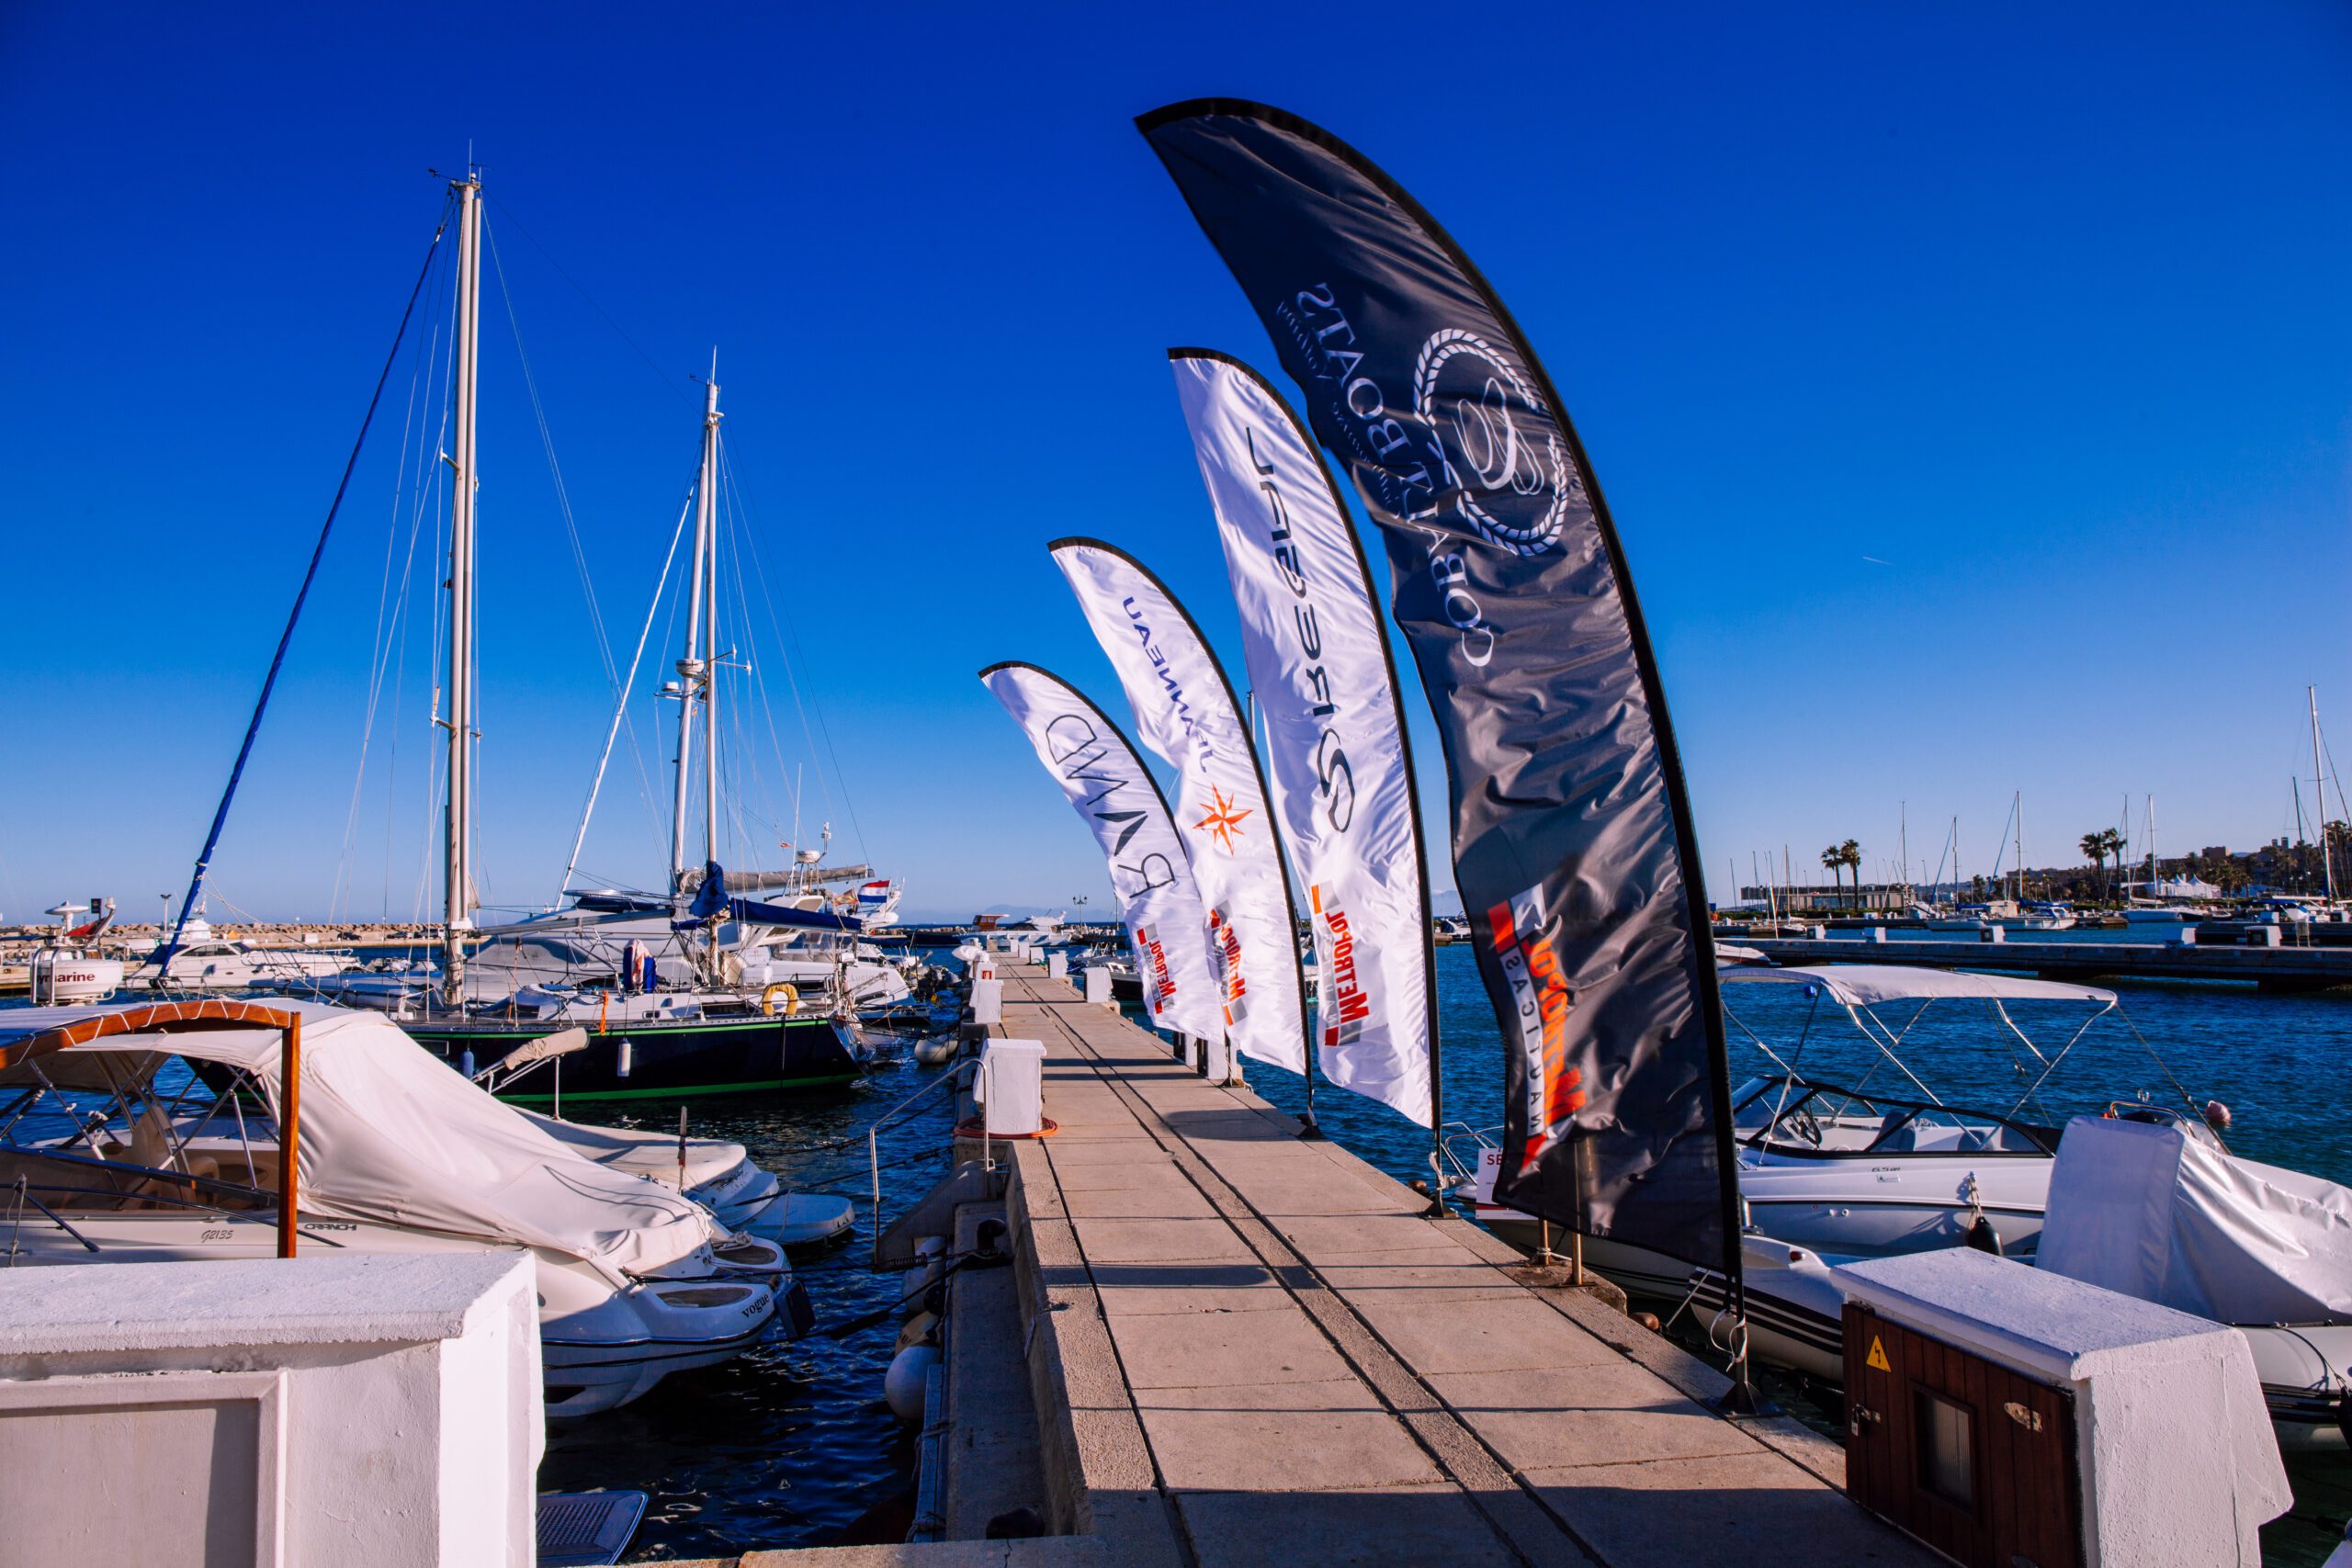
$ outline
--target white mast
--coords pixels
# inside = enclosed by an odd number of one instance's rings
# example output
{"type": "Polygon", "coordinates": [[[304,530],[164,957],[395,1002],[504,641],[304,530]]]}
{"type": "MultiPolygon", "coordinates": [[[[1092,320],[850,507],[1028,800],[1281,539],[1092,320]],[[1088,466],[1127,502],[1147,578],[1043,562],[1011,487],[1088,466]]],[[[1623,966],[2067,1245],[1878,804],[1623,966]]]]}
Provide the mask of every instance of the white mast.
{"type": "MultiPolygon", "coordinates": [[[[691,784],[695,714],[697,702],[707,702],[713,671],[704,656],[706,597],[715,604],[712,562],[713,502],[718,389],[714,380],[707,384],[703,455],[697,487],[696,525],[688,600],[689,616],[684,652],[677,662],[680,718],[675,763],[673,829],[673,889],[682,891],[685,882],[687,806],[691,784]]],[[[715,840],[707,836],[706,859],[715,859],[715,840]]],[[[715,823],[715,771],[710,795],[710,815],[715,823]]]]}
{"type": "Polygon", "coordinates": [[[718,648],[717,613],[718,597],[716,495],[718,478],[718,387],[716,381],[716,351],[714,347],[707,391],[703,457],[700,529],[709,539],[709,557],[705,581],[704,756],[706,792],[706,862],[718,859],[719,793],[717,712],[717,681],[721,657],[718,648]]]}
{"type": "Polygon", "coordinates": [[[471,821],[470,748],[474,739],[474,693],[476,428],[480,273],[481,183],[471,168],[466,179],[452,183],[459,200],[460,236],[458,259],[454,453],[447,457],[454,470],[451,523],[449,647],[445,882],[444,1002],[453,1010],[463,1003],[464,934],[470,930],[473,903],[469,857],[471,821]]]}
{"type": "Polygon", "coordinates": [[[2314,818],[2322,856],[2327,902],[2332,905],[2336,897],[2327,834],[2327,819],[2324,806],[2324,775],[2322,759],[2322,747],[2314,686],[2307,686],[2315,776],[2315,804],[2314,818]]]}
{"type": "Polygon", "coordinates": [[[2015,891],[2013,897],[2016,901],[2022,902],[2025,891],[2023,880],[2022,803],[2021,789],[2014,793],[2013,808],[2015,823],[2013,878],[2015,891]]]}

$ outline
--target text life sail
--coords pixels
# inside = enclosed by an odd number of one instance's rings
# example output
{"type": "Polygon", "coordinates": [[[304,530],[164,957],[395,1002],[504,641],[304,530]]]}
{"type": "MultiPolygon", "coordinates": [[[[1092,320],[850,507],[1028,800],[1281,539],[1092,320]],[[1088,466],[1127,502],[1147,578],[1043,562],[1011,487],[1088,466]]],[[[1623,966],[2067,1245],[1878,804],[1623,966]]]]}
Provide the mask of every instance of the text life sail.
{"type": "Polygon", "coordinates": [[[1156,1025],[1204,1039],[1216,1039],[1222,1030],[1219,1005],[1203,931],[1206,923],[1200,895],[1159,786],[1121,731],[1098,707],[1062,680],[1033,665],[1011,661],[984,669],[979,676],[1021,728],[1103,852],[1125,930],[1135,951],[1146,1001],[1156,1025]]]}
{"type": "Polygon", "coordinates": [[[1204,349],[1170,351],[1178,391],[1213,507],[1240,616],[1245,660],[1264,731],[1270,782],[1311,919],[1318,966],[1317,1035],[1318,1066],[1333,1082],[1386,1104],[1424,1126],[1433,1126],[1430,922],[1408,752],[1378,604],[1352,525],[1309,438],[1280,395],[1246,365],[1204,349]]]}
{"type": "Polygon", "coordinates": [[[1408,636],[1443,741],[1451,786],[1456,879],[1476,928],[1479,968],[1510,1044],[1500,1201],[1570,1225],[1732,1271],[1739,1265],[1724,1035],[1690,815],[1665,704],[1620,547],[1580,446],[1532,352],[1461,250],[1394,181],[1326,131],[1264,106],[1212,99],[1144,116],[1138,124],[1268,329],[1319,439],[1348,471],[1390,551],[1395,617],[1408,636]]]}
{"type": "Polygon", "coordinates": [[[1208,919],[1208,936],[1222,982],[1226,1035],[1242,1054],[1305,1073],[1304,996],[1288,879],[1253,745],[1227,677],[1190,617],[1157,577],[1122,551],[1096,541],[1066,538],[1050,548],[1118,675],[1136,713],[1140,739],[1179,771],[1176,824],[1187,840],[1208,919]]]}

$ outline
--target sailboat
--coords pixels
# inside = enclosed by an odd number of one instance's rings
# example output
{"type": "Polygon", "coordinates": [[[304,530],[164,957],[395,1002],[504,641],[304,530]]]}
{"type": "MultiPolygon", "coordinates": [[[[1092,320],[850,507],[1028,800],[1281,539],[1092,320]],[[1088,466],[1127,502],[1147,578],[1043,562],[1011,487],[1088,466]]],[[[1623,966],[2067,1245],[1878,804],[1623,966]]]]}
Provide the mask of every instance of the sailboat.
{"type": "Polygon", "coordinates": [[[476,418],[481,227],[480,178],[456,183],[459,207],[447,663],[447,772],[442,938],[439,965],[326,977],[305,993],[390,1014],[420,1044],[470,1073],[541,1037],[577,1025],[590,1033],[587,1047],[551,1058],[545,1072],[503,1076],[502,1097],[548,1102],[780,1090],[849,1083],[875,1059],[854,1015],[856,1007],[901,1001],[909,992],[900,972],[855,942],[865,918],[835,908],[814,865],[797,865],[787,903],[764,903],[729,896],[744,883],[719,868],[718,684],[717,518],[719,388],[714,377],[706,386],[687,632],[676,680],[664,690],[680,704],[670,886],[658,896],[606,891],[573,894],[568,907],[503,925],[479,927],[472,871],[474,741],[476,418]],[[704,863],[689,870],[689,818],[699,718],[704,863]]]}

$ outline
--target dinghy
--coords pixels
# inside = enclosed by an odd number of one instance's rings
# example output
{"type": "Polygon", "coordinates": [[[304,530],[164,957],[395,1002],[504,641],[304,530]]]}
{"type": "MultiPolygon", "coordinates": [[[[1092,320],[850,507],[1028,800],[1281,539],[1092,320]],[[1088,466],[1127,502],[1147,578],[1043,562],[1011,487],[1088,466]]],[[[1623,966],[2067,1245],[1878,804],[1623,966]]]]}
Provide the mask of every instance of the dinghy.
{"type": "Polygon", "coordinates": [[[304,1003],[206,1001],[13,1010],[0,1017],[0,1205],[9,1207],[11,1265],[265,1258],[301,1248],[395,1253],[523,1247],[537,1259],[547,1413],[562,1417],[609,1409],[640,1396],[673,1371],[717,1364],[780,1333],[806,1333],[813,1315],[777,1245],[727,1231],[705,1209],[671,1190],[592,1160],[446,1068],[383,1017],[304,1003]],[[300,1156],[291,1171],[281,1157],[280,1126],[295,1126],[300,1156]],[[297,1039],[299,1098],[285,1092],[297,1039]]]}
{"type": "Polygon", "coordinates": [[[554,1138],[604,1166],[679,1190],[709,1211],[722,1226],[791,1248],[817,1246],[845,1235],[854,1225],[854,1206],[849,1200],[828,1195],[783,1191],[775,1176],[754,1163],[741,1144],[690,1137],[656,1129],[591,1125],[523,1111],[525,1116],[554,1138]]]}

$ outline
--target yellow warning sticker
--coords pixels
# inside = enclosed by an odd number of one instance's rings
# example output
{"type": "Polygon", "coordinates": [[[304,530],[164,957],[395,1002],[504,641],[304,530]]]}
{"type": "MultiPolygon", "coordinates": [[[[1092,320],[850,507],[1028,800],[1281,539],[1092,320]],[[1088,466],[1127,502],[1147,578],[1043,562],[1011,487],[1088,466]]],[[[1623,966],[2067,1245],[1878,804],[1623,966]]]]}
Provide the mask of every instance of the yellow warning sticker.
{"type": "Polygon", "coordinates": [[[1866,1365],[1869,1369],[1881,1371],[1891,1371],[1891,1365],[1879,1337],[1873,1336],[1866,1359],[1866,1365]]]}

